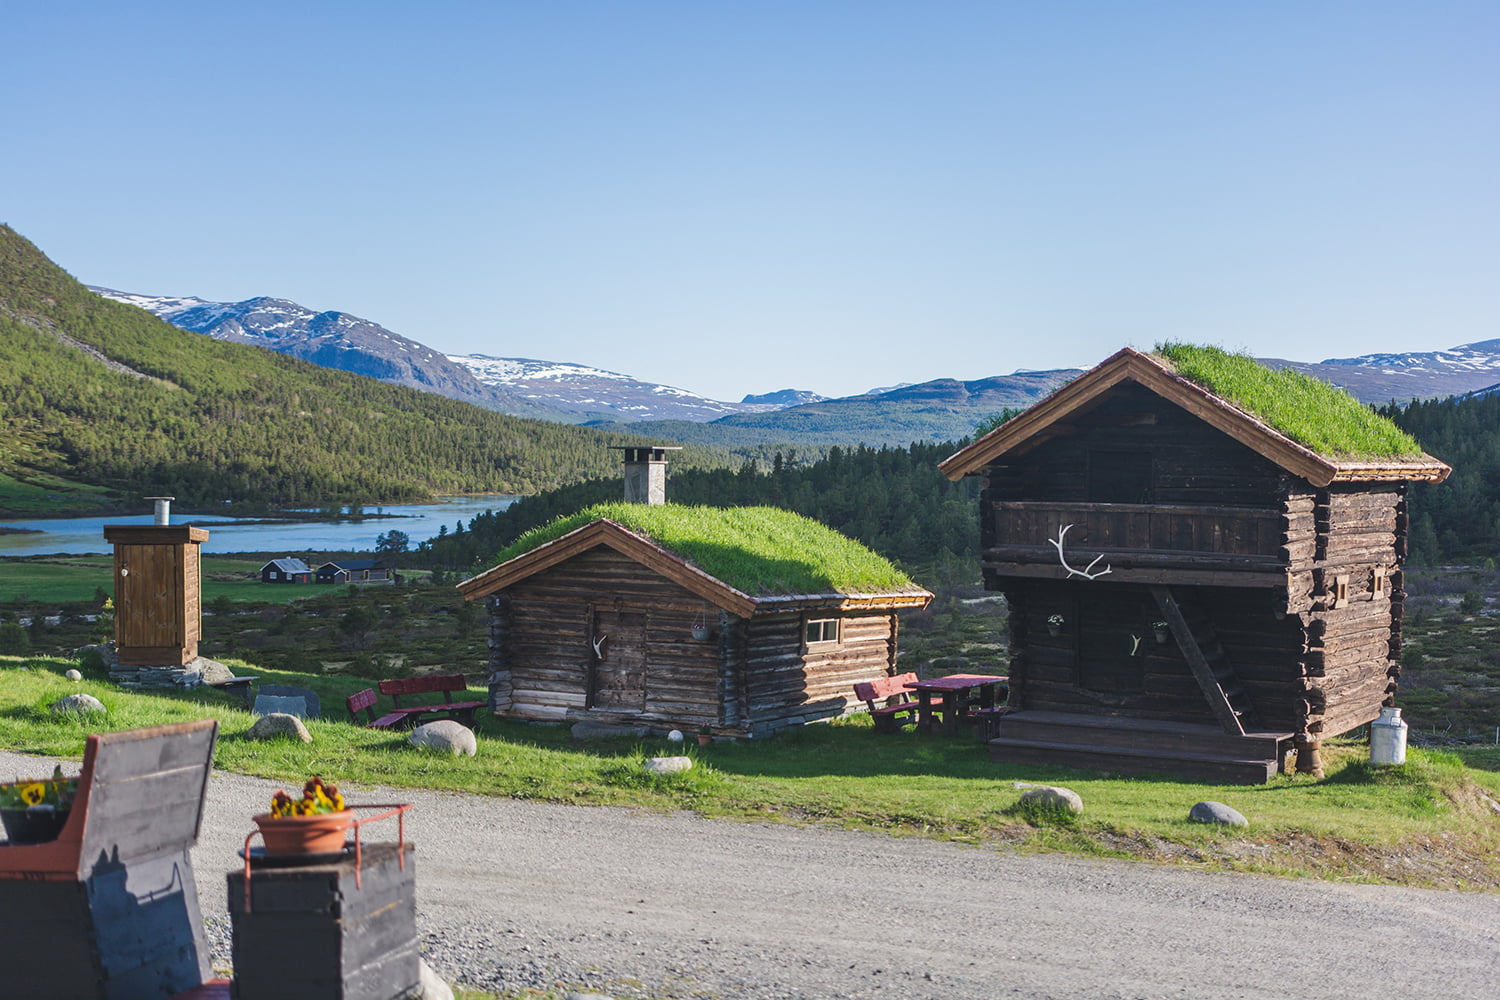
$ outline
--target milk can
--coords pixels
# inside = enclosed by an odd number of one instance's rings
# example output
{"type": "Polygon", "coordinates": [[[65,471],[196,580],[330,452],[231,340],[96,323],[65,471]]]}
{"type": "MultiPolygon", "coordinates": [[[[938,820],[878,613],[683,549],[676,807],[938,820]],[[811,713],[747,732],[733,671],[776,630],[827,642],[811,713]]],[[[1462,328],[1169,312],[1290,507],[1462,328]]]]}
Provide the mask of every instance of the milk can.
{"type": "Polygon", "coordinates": [[[1370,723],[1370,764],[1375,765],[1396,765],[1405,763],[1408,725],[1400,717],[1401,709],[1396,707],[1381,707],[1380,717],[1370,723]]]}

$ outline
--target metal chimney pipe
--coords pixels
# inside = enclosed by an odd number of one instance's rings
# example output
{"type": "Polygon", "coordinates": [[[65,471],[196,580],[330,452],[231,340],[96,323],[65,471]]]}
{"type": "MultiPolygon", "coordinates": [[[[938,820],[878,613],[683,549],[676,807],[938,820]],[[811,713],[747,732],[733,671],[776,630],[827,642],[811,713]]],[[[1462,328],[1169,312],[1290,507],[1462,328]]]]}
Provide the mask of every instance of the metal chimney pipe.
{"type": "Polygon", "coordinates": [[[146,497],[145,499],[155,501],[155,526],[167,526],[170,522],[170,503],[176,497],[146,497]]]}

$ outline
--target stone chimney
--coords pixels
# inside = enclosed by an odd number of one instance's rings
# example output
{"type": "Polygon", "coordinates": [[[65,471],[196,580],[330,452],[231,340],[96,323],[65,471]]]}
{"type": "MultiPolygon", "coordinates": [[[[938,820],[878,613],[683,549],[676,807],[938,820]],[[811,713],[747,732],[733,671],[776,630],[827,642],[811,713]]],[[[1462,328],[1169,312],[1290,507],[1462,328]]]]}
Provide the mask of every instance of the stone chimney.
{"type": "Polygon", "coordinates": [[[624,453],[623,467],[624,475],[624,500],[629,503],[666,504],[666,451],[681,450],[681,446],[627,446],[622,449],[624,453]]]}

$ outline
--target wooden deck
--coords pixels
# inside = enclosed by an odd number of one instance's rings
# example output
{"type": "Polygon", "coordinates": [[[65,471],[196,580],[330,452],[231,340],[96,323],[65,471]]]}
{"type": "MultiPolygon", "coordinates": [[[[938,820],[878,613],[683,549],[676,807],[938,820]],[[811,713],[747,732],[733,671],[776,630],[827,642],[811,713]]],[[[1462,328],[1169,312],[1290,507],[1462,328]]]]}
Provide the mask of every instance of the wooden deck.
{"type": "Polygon", "coordinates": [[[997,762],[1039,764],[1133,775],[1159,775],[1236,784],[1263,784],[1279,772],[1283,751],[1290,746],[1292,732],[1250,731],[1243,736],[1228,734],[1216,726],[1135,718],[1036,711],[1012,711],[998,720],[995,737],[988,742],[990,759],[997,762]]]}

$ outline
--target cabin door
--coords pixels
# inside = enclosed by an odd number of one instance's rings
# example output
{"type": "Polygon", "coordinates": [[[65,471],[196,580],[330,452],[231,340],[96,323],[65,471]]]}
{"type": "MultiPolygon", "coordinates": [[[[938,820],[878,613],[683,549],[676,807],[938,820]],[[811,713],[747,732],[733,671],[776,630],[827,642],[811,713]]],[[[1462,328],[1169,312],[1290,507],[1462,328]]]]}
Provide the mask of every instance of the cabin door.
{"type": "Polygon", "coordinates": [[[639,712],[645,709],[646,646],[646,614],[596,608],[594,614],[593,642],[594,648],[588,707],[604,711],[639,712]]]}

